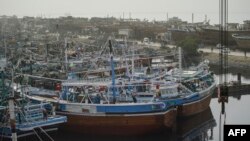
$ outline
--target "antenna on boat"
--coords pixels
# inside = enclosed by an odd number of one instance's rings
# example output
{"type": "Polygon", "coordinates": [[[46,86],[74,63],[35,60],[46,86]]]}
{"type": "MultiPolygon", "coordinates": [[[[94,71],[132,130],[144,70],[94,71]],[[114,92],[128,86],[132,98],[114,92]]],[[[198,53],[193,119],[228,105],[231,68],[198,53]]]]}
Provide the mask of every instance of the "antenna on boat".
{"type": "Polygon", "coordinates": [[[112,87],[113,99],[113,103],[117,102],[116,101],[116,97],[114,96],[116,96],[115,81],[115,73],[114,69],[113,54],[113,49],[111,41],[111,39],[109,39],[109,43],[110,55],[111,71],[112,71],[112,87]]]}

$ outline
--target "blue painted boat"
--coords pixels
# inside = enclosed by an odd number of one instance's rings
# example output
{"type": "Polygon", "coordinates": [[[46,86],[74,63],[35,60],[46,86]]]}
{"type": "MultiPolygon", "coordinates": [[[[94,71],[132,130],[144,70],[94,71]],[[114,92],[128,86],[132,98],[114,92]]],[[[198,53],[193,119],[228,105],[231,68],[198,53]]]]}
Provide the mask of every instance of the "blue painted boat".
{"type": "MultiPolygon", "coordinates": [[[[48,115],[44,113],[45,107],[48,106],[48,103],[45,103],[41,104],[34,104],[25,106],[23,110],[21,110],[21,107],[16,109],[15,115],[16,117],[15,126],[17,137],[18,138],[26,136],[33,134],[36,134],[36,129],[37,129],[43,132],[52,131],[57,130],[58,125],[67,121],[67,117],[66,116],[62,116],[48,115]]],[[[10,126],[9,120],[7,114],[6,116],[7,109],[2,107],[0,110],[1,112],[1,116],[0,118],[2,122],[1,123],[0,132],[2,137],[7,138],[11,138],[12,136],[12,128],[14,128],[10,126]]]]}
{"type": "Polygon", "coordinates": [[[170,129],[174,126],[176,117],[176,108],[171,105],[167,105],[163,102],[159,102],[150,100],[144,101],[138,99],[131,90],[129,85],[124,85],[115,78],[112,47],[111,41],[109,40],[111,71],[112,69],[112,79],[99,79],[98,81],[90,80],[70,80],[62,83],[62,90],[59,99],[48,98],[29,95],[28,98],[37,101],[43,101],[52,102],[56,108],[56,113],[60,115],[64,115],[68,117],[68,122],[64,124],[64,129],[78,132],[100,134],[121,134],[125,135],[134,134],[146,134],[152,132],[157,132],[164,129],[170,129]],[[126,93],[121,94],[122,91],[126,93]]]}
{"type": "MultiPolygon", "coordinates": [[[[59,95],[59,98],[50,98],[33,95],[27,95],[28,98],[37,101],[45,101],[53,103],[56,109],[56,114],[65,115],[68,117],[68,122],[64,124],[64,129],[71,130],[78,132],[101,134],[144,134],[164,128],[172,128],[175,123],[176,115],[176,109],[179,116],[189,116],[203,111],[208,108],[210,101],[212,92],[215,86],[215,83],[212,74],[206,70],[207,64],[201,64],[194,70],[184,71],[180,74],[179,72],[162,72],[155,75],[134,77],[127,79],[121,79],[115,78],[112,51],[110,53],[112,75],[111,79],[103,78],[79,80],[69,80],[62,82],[62,89],[59,95]],[[194,80],[199,80],[204,86],[194,86],[194,80]]],[[[112,48],[110,41],[110,51],[112,48]]]]}
{"type": "Polygon", "coordinates": [[[1,98],[0,105],[0,137],[7,138],[11,138],[14,140],[16,140],[21,137],[27,136],[32,134],[36,134],[37,135],[36,129],[48,135],[46,132],[47,131],[57,130],[57,125],[64,123],[68,120],[66,116],[57,116],[50,113],[49,114],[48,108],[52,109],[49,103],[37,103],[39,104],[32,103],[28,101],[23,97],[19,97],[15,95],[14,96],[14,91],[10,96],[11,85],[6,85],[7,83],[4,72],[1,72],[0,77],[1,77],[0,82],[0,100],[1,98]]]}

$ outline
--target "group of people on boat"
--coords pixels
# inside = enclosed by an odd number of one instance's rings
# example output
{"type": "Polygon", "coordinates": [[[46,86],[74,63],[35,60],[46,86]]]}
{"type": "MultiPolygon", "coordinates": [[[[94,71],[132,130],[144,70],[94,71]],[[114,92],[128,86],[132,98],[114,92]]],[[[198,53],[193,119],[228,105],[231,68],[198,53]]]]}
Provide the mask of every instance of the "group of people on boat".
{"type": "Polygon", "coordinates": [[[211,84],[212,83],[210,79],[209,78],[205,78],[201,79],[202,78],[198,78],[196,79],[184,82],[182,84],[194,92],[195,92],[207,89],[211,84]]]}

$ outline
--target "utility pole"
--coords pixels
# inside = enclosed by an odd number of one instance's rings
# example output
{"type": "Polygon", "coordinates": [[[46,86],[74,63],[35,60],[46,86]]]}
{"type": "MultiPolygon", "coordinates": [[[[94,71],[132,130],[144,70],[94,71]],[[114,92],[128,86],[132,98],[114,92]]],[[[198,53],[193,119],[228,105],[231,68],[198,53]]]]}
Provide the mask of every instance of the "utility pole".
{"type": "Polygon", "coordinates": [[[227,76],[226,76],[228,72],[228,52],[224,51],[223,52],[223,48],[227,48],[228,46],[228,13],[228,0],[220,0],[220,11],[219,9],[220,15],[220,37],[219,35],[220,43],[221,47],[219,56],[220,64],[220,74],[222,74],[220,78],[220,84],[227,85],[227,76]]]}
{"type": "MultiPolygon", "coordinates": [[[[219,80],[218,95],[218,102],[222,103],[221,104],[221,115],[225,114],[224,115],[224,123],[221,123],[220,121],[220,127],[224,124],[226,123],[225,104],[226,103],[228,102],[228,86],[227,82],[228,66],[228,52],[224,51],[223,50],[223,49],[228,47],[228,0],[219,0],[219,15],[220,31],[219,35],[220,43],[221,47],[220,48],[219,58],[220,62],[219,73],[220,75],[219,80]]],[[[224,132],[220,128],[219,130],[219,134],[223,133],[224,132]]],[[[219,141],[221,140],[221,136],[219,139],[219,141]]]]}

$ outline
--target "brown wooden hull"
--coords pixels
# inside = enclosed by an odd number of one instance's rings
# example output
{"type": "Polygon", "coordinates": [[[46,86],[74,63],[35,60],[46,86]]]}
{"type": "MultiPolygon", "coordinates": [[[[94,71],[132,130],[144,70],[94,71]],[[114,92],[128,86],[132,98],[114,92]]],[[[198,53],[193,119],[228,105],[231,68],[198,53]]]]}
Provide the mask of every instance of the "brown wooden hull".
{"type": "Polygon", "coordinates": [[[245,39],[246,40],[239,39],[235,39],[237,43],[238,47],[239,48],[244,49],[242,48],[249,49],[250,49],[250,40],[248,39],[249,40],[245,39]]]}
{"type": "MultiPolygon", "coordinates": [[[[216,45],[216,44],[220,43],[219,37],[220,35],[220,30],[218,29],[206,29],[204,27],[200,33],[200,37],[202,41],[206,44],[212,45],[216,45]]],[[[228,44],[229,46],[233,46],[236,45],[236,42],[232,36],[234,34],[249,34],[250,32],[249,30],[240,30],[236,31],[228,31],[228,44]]]]}
{"type": "Polygon", "coordinates": [[[65,115],[68,117],[68,122],[62,125],[62,129],[64,130],[83,133],[87,134],[104,135],[140,135],[162,131],[167,129],[171,129],[175,124],[176,116],[176,109],[172,109],[168,111],[160,113],[137,114],[121,115],[104,115],[106,114],[100,115],[93,115],[79,114],[63,112],[58,112],[58,114],[65,115]]]}
{"type": "Polygon", "coordinates": [[[200,100],[189,103],[187,103],[177,107],[177,116],[183,117],[187,116],[191,116],[192,115],[197,114],[207,109],[209,106],[211,99],[211,94],[207,94],[206,96],[201,99],[200,100]]]}

